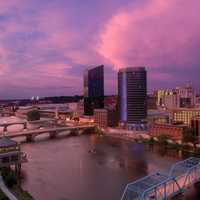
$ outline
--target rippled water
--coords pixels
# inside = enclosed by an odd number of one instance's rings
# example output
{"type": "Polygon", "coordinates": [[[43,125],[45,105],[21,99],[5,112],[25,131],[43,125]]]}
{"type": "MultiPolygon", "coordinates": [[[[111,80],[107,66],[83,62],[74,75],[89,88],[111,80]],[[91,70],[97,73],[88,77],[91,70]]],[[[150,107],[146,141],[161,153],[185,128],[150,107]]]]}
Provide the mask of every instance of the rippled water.
{"type": "Polygon", "coordinates": [[[22,145],[23,151],[27,152],[29,161],[26,165],[25,163],[22,170],[25,177],[23,184],[24,189],[28,190],[36,200],[98,200],[119,200],[126,184],[150,173],[157,171],[165,171],[169,169],[171,165],[179,159],[177,154],[168,155],[162,152],[157,151],[155,152],[149,150],[142,144],[131,143],[115,139],[105,138],[99,138],[94,135],[87,135],[79,137],[67,137],[53,140],[43,139],[34,143],[22,145]],[[89,153],[89,149],[96,149],[96,153],[89,153]]]}

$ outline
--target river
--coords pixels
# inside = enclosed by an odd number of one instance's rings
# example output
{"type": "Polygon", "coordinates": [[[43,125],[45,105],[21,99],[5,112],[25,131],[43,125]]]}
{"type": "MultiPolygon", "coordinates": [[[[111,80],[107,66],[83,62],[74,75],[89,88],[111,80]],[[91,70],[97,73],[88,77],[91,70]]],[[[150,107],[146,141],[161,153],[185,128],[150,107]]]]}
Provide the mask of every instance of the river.
{"type": "Polygon", "coordinates": [[[144,145],[105,137],[98,137],[94,135],[84,135],[86,136],[74,137],[64,137],[51,140],[43,138],[34,143],[26,143],[22,144],[22,150],[27,153],[29,162],[22,166],[22,174],[25,176],[22,184],[23,188],[29,192],[37,200],[119,200],[126,184],[137,179],[153,172],[159,171],[164,172],[168,170],[172,164],[179,160],[181,155],[174,153],[168,153],[156,150],[151,150],[144,145]],[[90,149],[96,149],[96,153],[89,153],[90,149]]]}

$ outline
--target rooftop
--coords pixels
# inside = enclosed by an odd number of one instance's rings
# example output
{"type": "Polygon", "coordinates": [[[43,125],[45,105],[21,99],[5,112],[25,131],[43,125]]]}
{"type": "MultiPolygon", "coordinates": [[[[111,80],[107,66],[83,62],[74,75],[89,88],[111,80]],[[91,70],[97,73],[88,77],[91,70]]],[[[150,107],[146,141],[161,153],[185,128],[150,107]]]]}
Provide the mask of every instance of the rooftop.
{"type": "Polygon", "coordinates": [[[12,140],[7,137],[4,137],[0,139],[0,148],[4,148],[11,147],[19,145],[18,144],[16,141],[12,140]]]}
{"type": "Polygon", "coordinates": [[[119,72],[129,72],[142,71],[146,71],[145,67],[141,66],[137,66],[139,67],[128,67],[119,69],[119,72]]]}

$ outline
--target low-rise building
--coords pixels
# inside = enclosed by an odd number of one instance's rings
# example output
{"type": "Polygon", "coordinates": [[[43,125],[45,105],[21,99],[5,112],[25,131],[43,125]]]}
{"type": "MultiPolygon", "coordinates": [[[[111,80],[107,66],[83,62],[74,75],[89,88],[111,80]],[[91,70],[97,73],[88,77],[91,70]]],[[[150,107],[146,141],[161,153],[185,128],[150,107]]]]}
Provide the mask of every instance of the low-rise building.
{"type": "Polygon", "coordinates": [[[147,116],[148,123],[150,126],[155,123],[161,123],[163,124],[170,123],[171,119],[171,113],[168,111],[164,110],[160,110],[150,109],[152,110],[148,110],[148,118],[147,116]]]}
{"type": "Polygon", "coordinates": [[[178,108],[180,109],[176,109],[172,110],[172,117],[174,122],[177,122],[182,123],[188,126],[192,125],[191,124],[191,120],[195,117],[196,117],[200,116],[200,108],[178,108]]]}
{"type": "Polygon", "coordinates": [[[149,133],[149,135],[152,137],[158,137],[162,135],[164,135],[168,137],[169,139],[179,141],[177,140],[182,140],[183,134],[184,129],[188,126],[182,125],[165,124],[155,124],[150,128],[149,133]]]}
{"type": "Polygon", "coordinates": [[[95,124],[96,124],[100,127],[106,128],[107,127],[113,127],[117,126],[118,122],[116,111],[111,109],[95,109],[94,112],[94,120],[95,124]]]}
{"type": "Polygon", "coordinates": [[[6,137],[4,137],[0,139],[0,167],[8,167],[15,166],[16,172],[20,172],[21,166],[22,163],[27,162],[27,158],[25,153],[21,152],[19,144],[17,142],[6,137]]]}
{"type": "Polygon", "coordinates": [[[191,121],[191,128],[195,129],[194,130],[195,135],[198,139],[199,143],[200,141],[200,116],[196,117],[194,117],[191,121]]]}

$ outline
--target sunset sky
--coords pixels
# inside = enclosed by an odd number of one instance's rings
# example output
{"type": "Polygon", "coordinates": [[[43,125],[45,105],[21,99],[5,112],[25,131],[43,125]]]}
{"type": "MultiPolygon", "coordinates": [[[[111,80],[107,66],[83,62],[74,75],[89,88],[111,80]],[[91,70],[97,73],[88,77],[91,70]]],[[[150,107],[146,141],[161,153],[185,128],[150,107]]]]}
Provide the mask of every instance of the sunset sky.
{"type": "Polygon", "coordinates": [[[183,84],[188,81],[192,81],[198,89],[200,85],[200,21],[199,16],[200,4],[200,0],[0,0],[0,99],[4,98],[29,98],[33,96],[71,95],[78,94],[82,94],[82,78],[83,70],[89,66],[105,64],[105,86],[106,94],[117,94],[117,69],[129,66],[146,66],[148,70],[148,86],[149,90],[161,87],[172,87],[183,84]]]}

